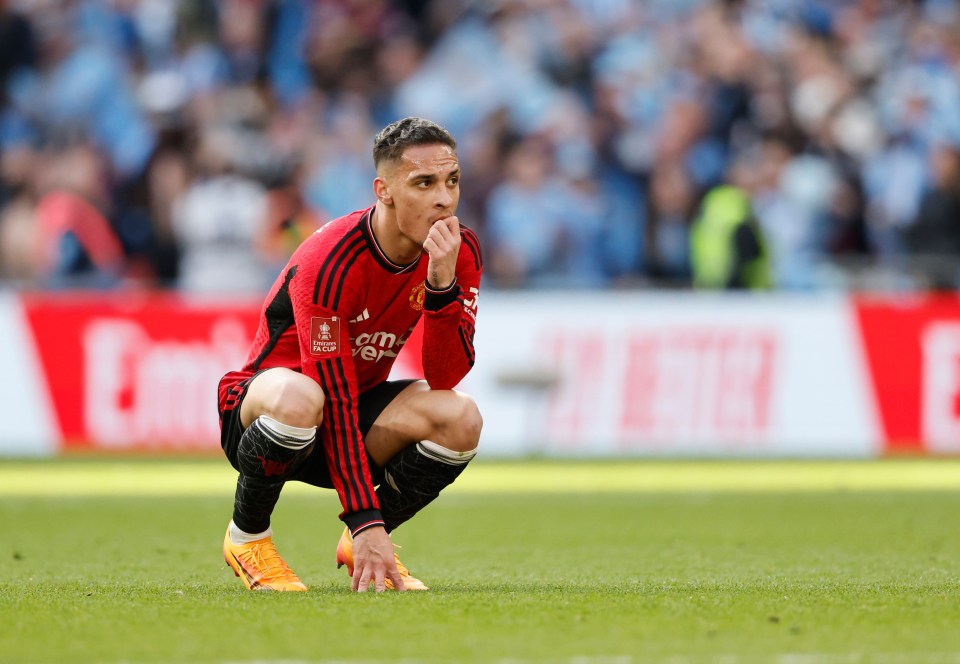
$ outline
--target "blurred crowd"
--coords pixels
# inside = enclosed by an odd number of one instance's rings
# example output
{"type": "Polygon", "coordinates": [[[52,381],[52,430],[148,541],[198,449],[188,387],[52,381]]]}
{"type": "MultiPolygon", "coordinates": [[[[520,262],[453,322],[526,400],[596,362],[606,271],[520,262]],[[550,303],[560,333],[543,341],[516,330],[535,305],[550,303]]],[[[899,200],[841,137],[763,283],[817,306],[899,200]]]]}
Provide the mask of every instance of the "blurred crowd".
{"type": "Polygon", "coordinates": [[[0,0],[0,281],[26,288],[164,287],[194,292],[262,292],[299,241],[326,220],[372,204],[372,137],[382,125],[406,115],[422,115],[443,124],[457,137],[463,173],[460,219],[482,236],[488,285],[498,288],[727,287],[795,289],[913,285],[956,288],[960,258],[960,0],[0,0]]]}

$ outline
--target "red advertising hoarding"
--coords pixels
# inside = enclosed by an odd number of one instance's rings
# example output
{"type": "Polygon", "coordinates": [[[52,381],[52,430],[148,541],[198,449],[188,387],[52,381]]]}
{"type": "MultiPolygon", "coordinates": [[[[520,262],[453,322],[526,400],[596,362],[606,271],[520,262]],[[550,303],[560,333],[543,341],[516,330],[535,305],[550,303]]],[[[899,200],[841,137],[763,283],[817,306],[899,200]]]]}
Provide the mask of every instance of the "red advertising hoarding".
{"type": "Polygon", "coordinates": [[[960,299],[952,295],[915,295],[893,298],[857,298],[855,307],[874,395],[881,418],[887,451],[893,453],[960,453],[960,299]]]}
{"type": "Polygon", "coordinates": [[[65,449],[217,450],[218,433],[215,396],[218,379],[227,369],[241,365],[246,357],[255,330],[258,307],[251,305],[196,304],[171,295],[134,295],[82,297],[28,296],[23,300],[65,449]]]}

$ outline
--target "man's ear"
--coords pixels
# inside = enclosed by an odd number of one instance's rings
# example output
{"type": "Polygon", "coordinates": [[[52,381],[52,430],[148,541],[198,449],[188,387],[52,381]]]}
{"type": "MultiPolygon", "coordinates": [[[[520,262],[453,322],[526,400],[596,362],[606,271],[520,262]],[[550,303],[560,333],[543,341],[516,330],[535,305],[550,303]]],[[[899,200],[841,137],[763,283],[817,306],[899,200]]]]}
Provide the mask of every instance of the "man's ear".
{"type": "Polygon", "coordinates": [[[378,200],[389,206],[393,204],[392,196],[389,187],[384,179],[377,177],[373,183],[374,192],[378,200]]]}

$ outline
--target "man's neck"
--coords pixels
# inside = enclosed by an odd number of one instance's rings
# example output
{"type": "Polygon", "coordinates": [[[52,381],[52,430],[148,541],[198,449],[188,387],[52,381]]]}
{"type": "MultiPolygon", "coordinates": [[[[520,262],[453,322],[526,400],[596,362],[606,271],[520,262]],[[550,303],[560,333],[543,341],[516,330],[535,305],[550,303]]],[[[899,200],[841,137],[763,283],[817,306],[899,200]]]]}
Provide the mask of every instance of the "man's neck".
{"type": "Polygon", "coordinates": [[[422,248],[414,243],[400,232],[394,211],[378,200],[372,213],[371,228],[375,239],[381,250],[390,261],[401,266],[407,265],[415,261],[420,255],[422,248]]]}

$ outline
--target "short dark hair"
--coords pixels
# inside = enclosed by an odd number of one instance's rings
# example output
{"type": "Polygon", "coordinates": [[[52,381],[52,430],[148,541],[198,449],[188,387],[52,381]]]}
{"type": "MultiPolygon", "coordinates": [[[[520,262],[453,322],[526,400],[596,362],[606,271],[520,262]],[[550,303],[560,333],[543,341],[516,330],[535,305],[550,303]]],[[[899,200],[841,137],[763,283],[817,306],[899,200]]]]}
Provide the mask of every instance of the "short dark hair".
{"type": "Polygon", "coordinates": [[[448,131],[436,123],[426,119],[417,117],[408,117],[385,126],[375,137],[373,151],[374,166],[378,168],[381,162],[399,160],[406,149],[411,146],[437,144],[447,145],[452,149],[456,150],[456,141],[448,131]]]}

